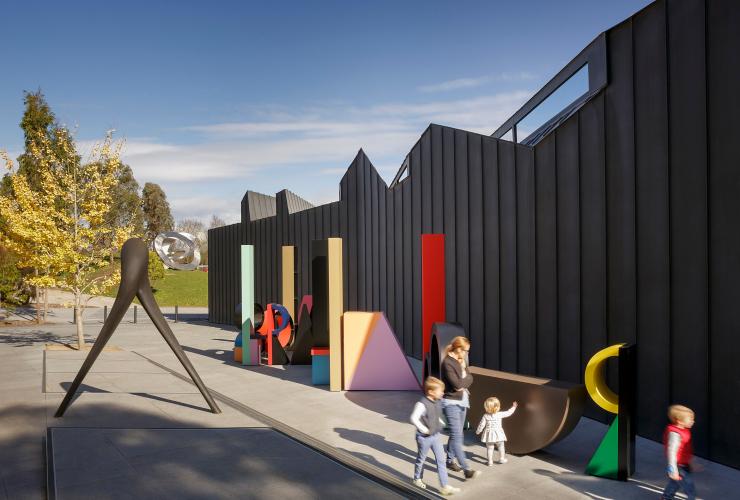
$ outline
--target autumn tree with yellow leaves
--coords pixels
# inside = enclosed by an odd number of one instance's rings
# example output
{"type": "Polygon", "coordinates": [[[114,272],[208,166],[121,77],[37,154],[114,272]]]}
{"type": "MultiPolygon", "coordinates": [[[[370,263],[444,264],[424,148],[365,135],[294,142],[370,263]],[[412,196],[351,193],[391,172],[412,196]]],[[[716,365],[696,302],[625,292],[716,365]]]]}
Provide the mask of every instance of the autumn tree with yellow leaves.
{"type": "Polygon", "coordinates": [[[73,293],[78,343],[80,350],[85,344],[82,318],[87,301],[82,299],[86,294],[97,295],[119,281],[120,273],[109,269],[108,259],[113,248],[118,248],[131,236],[132,226],[112,226],[112,195],[117,184],[121,168],[120,155],[122,143],[113,141],[111,132],[92,148],[85,162],[79,155],[71,135],[66,129],[60,127],[52,138],[40,134],[31,144],[31,154],[39,167],[40,181],[35,190],[30,187],[26,176],[18,174],[11,160],[4,151],[0,151],[10,174],[12,194],[0,196],[0,219],[4,219],[4,230],[0,238],[1,243],[19,255],[19,267],[38,269],[40,274],[25,277],[30,285],[40,287],[56,287],[73,293]]]}

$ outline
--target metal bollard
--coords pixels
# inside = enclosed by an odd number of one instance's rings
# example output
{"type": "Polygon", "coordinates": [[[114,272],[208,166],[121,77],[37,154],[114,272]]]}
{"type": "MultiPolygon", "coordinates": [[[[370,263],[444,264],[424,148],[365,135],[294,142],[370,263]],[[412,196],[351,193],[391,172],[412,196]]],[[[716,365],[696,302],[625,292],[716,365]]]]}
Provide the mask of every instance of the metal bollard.
{"type": "Polygon", "coordinates": [[[106,305],[104,305],[104,324],[106,320],[107,321],[108,310],[108,306],[106,305]]]}
{"type": "Polygon", "coordinates": [[[138,323],[137,322],[137,307],[138,306],[134,305],[134,324],[138,323]]]}
{"type": "Polygon", "coordinates": [[[179,322],[178,321],[178,307],[176,304],[175,309],[175,323],[179,322]]]}

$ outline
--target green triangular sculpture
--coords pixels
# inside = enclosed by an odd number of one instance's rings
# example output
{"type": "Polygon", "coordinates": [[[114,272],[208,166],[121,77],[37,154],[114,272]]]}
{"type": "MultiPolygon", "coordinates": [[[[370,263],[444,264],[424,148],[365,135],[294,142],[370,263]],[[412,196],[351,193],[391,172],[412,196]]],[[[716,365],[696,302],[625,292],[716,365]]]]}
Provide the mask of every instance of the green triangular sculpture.
{"type": "Polygon", "coordinates": [[[618,418],[615,418],[594,454],[588,464],[585,472],[590,475],[613,479],[617,479],[618,469],[618,418]]]}

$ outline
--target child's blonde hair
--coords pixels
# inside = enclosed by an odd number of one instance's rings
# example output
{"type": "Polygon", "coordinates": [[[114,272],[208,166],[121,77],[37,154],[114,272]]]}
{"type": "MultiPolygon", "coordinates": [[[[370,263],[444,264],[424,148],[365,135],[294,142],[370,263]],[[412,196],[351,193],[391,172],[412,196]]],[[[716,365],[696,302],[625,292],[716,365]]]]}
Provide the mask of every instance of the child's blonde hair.
{"type": "Polygon", "coordinates": [[[492,414],[497,413],[500,409],[501,405],[499,399],[495,397],[490,397],[485,400],[484,404],[484,408],[487,414],[492,414]]]}
{"type": "Polygon", "coordinates": [[[687,407],[682,405],[671,405],[668,409],[668,417],[670,421],[674,424],[678,422],[682,422],[686,420],[690,417],[693,418],[694,416],[694,411],[687,407]]]}
{"type": "Polygon", "coordinates": [[[424,384],[424,389],[425,393],[429,393],[432,390],[436,388],[440,388],[444,391],[445,385],[440,379],[430,376],[425,379],[424,384]]]}

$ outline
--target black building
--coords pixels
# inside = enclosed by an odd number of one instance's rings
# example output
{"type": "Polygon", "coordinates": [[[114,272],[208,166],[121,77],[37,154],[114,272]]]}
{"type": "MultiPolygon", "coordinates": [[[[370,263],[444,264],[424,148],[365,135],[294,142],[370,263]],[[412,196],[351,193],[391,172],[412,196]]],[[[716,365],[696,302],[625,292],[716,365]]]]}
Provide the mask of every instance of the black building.
{"type": "MultiPolygon", "coordinates": [[[[667,405],[681,402],[696,410],[695,447],[698,454],[740,468],[740,234],[740,162],[737,120],[740,115],[740,2],[732,0],[659,0],[620,24],[601,34],[491,137],[431,124],[412,148],[396,180],[388,187],[361,150],[341,180],[341,201],[315,208],[286,190],[273,197],[248,192],[242,204],[242,222],[210,231],[209,317],[212,322],[229,323],[239,299],[239,244],[255,244],[257,277],[256,294],[258,302],[280,301],[280,245],[296,245],[297,298],[310,292],[309,241],[332,236],[344,238],[345,306],[348,310],[384,310],[408,355],[421,356],[420,234],[446,234],[447,317],[463,324],[473,342],[472,363],[482,366],[576,382],[582,381],[585,364],[597,350],[620,341],[638,343],[638,434],[661,440],[667,405]],[[587,63],[589,91],[520,143],[500,139],[518,120],[587,63]]],[[[588,415],[604,418],[595,408],[588,415]]]]}

